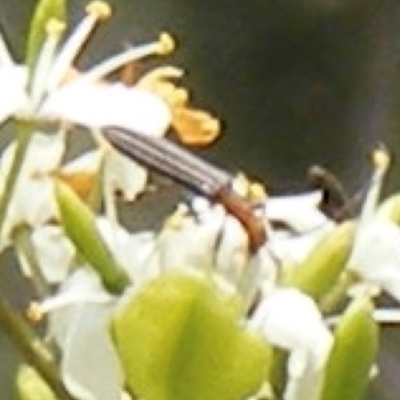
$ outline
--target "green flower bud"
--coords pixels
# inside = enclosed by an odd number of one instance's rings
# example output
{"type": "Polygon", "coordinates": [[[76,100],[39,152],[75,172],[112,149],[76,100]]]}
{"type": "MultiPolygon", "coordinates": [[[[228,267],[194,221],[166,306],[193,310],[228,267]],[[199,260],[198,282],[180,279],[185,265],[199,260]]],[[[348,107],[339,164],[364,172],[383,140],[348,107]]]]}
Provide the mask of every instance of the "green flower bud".
{"type": "Polygon", "coordinates": [[[283,280],[285,284],[296,287],[309,295],[318,301],[334,286],[344,269],[351,252],[355,233],[355,224],[352,222],[345,222],[338,226],[331,232],[324,237],[317,243],[304,261],[299,265],[289,271],[287,275],[283,280]]]}
{"type": "Polygon", "coordinates": [[[126,375],[127,385],[130,391],[140,398],[148,400],[240,400],[246,398],[257,390],[268,375],[272,352],[267,343],[254,333],[247,330],[241,323],[240,305],[237,298],[220,292],[216,286],[204,277],[172,273],[166,273],[148,284],[121,309],[113,321],[112,330],[117,350],[126,375]]]}
{"type": "Polygon", "coordinates": [[[369,298],[360,298],[353,301],[348,308],[337,325],[334,336],[334,344],[327,364],[324,385],[322,393],[321,400],[337,400],[341,399],[350,400],[356,400],[361,399],[368,382],[372,366],[376,358],[378,349],[378,327],[373,318],[373,305],[369,298]]]}
{"type": "Polygon", "coordinates": [[[57,400],[57,399],[53,392],[37,372],[35,369],[27,365],[22,365],[18,370],[16,380],[16,385],[17,395],[19,400],[57,400]]]}
{"type": "Polygon", "coordinates": [[[25,60],[31,71],[35,68],[40,51],[46,36],[46,31],[49,20],[54,19],[64,22],[66,18],[65,16],[66,12],[65,8],[65,0],[40,0],[37,4],[31,21],[26,50],[26,60],[25,60]]]}
{"type": "Polygon", "coordinates": [[[76,193],[67,185],[57,181],[56,186],[56,199],[58,204],[62,224],[68,236],[73,243],[84,258],[98,273],[105,287],[112,293],[121,293],[129,283],[129,278],[115,259],[97,229],[96,225],[95,218],[90,209],[84,204],[76,193]]]}
{"type": "Polygon", "coordinates": [[[379,207],[377,211],[377,217],[383,218],[391,221],[396,223],[400,223],[400,194],[396,194],[386,199],[379,207]]]}

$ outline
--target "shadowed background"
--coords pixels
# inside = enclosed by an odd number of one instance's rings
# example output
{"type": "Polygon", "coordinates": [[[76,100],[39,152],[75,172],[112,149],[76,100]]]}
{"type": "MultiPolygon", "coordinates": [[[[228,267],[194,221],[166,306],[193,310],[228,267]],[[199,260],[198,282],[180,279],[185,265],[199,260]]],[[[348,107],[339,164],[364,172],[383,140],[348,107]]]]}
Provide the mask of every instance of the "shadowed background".
{"type": "MultiPolygon", "coordinates": [[[[98,32],[80,61],[82,69],[129,44],[154,40],[161,30],[167,30],[177,37],[179,46],[175,55],[159,61],[177,64],[188,71],[186,82],[193,90],[195,104],[213,110],[224,122],[223,135],[213,148],[200,152],[203,156],[233,171],[242,170],[266,182],[275,193],[297,192],[307,187],[306,173],[309,166],[316,163],[331,168],[352,192],[365,186],[370,173],[368,157],[372,148],[383,141],[390,148],[395,160],[389,181],[393,188],[399,188],[399,168],[396,161],[400,153],[399,93],[400,51],[400,2],[396,0],[201,0],[114,0],[115,14],[98,32]]],[[[387,329],[383,342],[381,369],[382,373],[371,389],[370,399],[397,399],[400,392],[400,382],[396,376],[399,370],[400,351],[396,343],[399,330],[387,329]]],[[[31,0],[0,0],[0,22],[17,57],[21,59],[30,15],[35,2],[31,0]]],[[[7,361],[6,356],[11,349],[0,334],[0,360],[1,398],[11,398],[9,365],[15,362],[14,355],[7,361]]],[[[10,260],[0,273],[0,286],[9,291],[20,305],[25,304],[10,260]]],[[[70,0],[74,22],[82,15],[86,1],[70,0]]]]}

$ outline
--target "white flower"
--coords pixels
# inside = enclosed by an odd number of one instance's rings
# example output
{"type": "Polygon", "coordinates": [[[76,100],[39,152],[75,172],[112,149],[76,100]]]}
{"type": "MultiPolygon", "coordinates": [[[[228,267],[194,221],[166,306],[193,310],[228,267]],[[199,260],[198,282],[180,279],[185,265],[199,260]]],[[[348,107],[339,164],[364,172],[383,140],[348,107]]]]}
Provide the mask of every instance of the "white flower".
{"type": "Polygon", "coordinates": [[[94,128],[100,128],[106,125],[118,125],[144,134],[163,135],[171,121],[171,112],[166,103],[158,96],[136,86],[129,87],[119,83],[109,84],[102,80],[110,73],[132,61],[153,54],[163,54],[169,52],[173,46],[171,39],[165,34],[161,35],[160,41],[156,43],[132,48],[107,60],[83,73],[71,77],[75,62],[98,22],[109,17],[110,10],[107,4],[100,2],[92,2],[87,8],[88,15],[78,26],[63,45],[59,46],[64,28],[60,22],[52,20],[48,21],[48,35],[42,46],[33,74],[29,78],[27,67],[16,64],[9,53],[3,39],[0,37],[0,82],[3,92],[7,93],[0,105],[0,122],[12,117],[34,120],[59,121],[69,124],[79,124],[94,128]]]}
{"type": "Polygon", "coordinates": [[[378,150],[375,155],[375,172],[365,201],[363,207],[356,236],[352,254],[347,267],[362,279],[363,284],[371,287],[370,291],[374,292],[374,287],[386,291],[400,302],[400,228],[396,224],[385,217],[380,216],[378,212],[378,202],[382,184],[389,162],[388,156],[385,152],[378,150]]]}
{"type": "Polygon", "coordinates": [[[288,371],[288,381],[284,396],[284,400],[318,400],[323,381],[325,367],[333,341],[332,335],[326,326],[316,305],[311,298],[295,289],[277,288],[266,294],[250,320],[249,325],[263,335],[267,341],[273,345],[289,352],[288,371]]]}
{"type": "MultiPolygon", "coordinates": [[[[21,224],[26,224],[32,227],[37,227],[46,222],[56,215],[56,206],[53,194],[53,184],[52,175],[58,168],[61,162],[65,149],[65,141],[64,134],[60,133],[56,135],[48,135],[40,133],[33,134],[31,142],[23,161],[18,180],[10,203],[7,212],[7,216],[3,232],[3,246],[6,244],[9,237],[15,227],[21,224]]],[[[16,144],[13,143],[5,149],[0,161],[0,192],[5,191],[5,183],[14,159],[16,144]]]]}
{"type": "MultiPolygon", "coordinates": [[[[68,386],[76,395],[86,390],[93,396],[97,395],[93,388],[95,379],[102,379],[102,385],[107,383],[98,375],[86,379],[85,374],[78,375],[71,366],[81,363],[87,370],[94,370],[99,360],[88,356],[95,353],[92,347],[101,346],[100,354],[111,352],[107,355],[109,375],[108,384],[112,389],[121,385],[114,353],[104,338],[108,333],[91,331],[91,335],[100,337],[83,345],[90,347],[84,360],[74,347],[81,348],[81,329],[85,332],[89,330],[88,326],[90,309],[99,316],[104,308],[104,319],[111,313],[110,309],[136,294],[148,282],[169,270],[177,269],[185,273],[205,273],[214,280],[221,290],[240,294],[246,307],[253,305],[256,294],[261,289],[269,291],[275,284],[275,264],[266,245],[254,255],[249,248],[247,235],[241,224],[225,211],[221,205],[214,205],[204,198],[196,197],[190,207],[182,205],[167,221],[160,233],[145,232],[130,234],[115,223],[103,218],[98,220],[99,231],[119,264],[123,266],[134,284],[119,300],[109,296],[99,284],[93,273],[83,272],[73,275],[58,294],[43,303],[43,311],[50,311],[53,333],[62,348],[64,376],[68,376],[68,386]],[[85,325],[80,328],[77,323],[85,325]]],[[[249,324],[258,327],[267,341],[286,348],[291,352],[290,379],[286,399],[298,399],[297,393],[306,388],[311,393],[307,385],[311,375],[318,380],[323,368],[322,354],[326,349],[330,337],[313,302],[306,296],[298,292],[272,289],[272,294],[256,307],[255,319],[249,324]],[[304,326],[307,331],[299,332],[298,324],[304,326]],[[268,322],[263,321],[268,314],[268,322]],[[310,333],[311,342],[307,341],[310,333]]],[[[105,326],[98,322],[94,329],[105,326]]]]}
{"type": "Polygon", "coordinates": [[[85,269],[80,269],[62,286],[60,292],[56,297],[48,299],[41,306],[41,312],[50,312],[50,333],[62,350],[61,371],[63,382],[72,395],[81,400],[119,400],[121,395],[123,379],[123,375],[108,330],[109,319],[115,303],[115,299],[104,291],[97,275],[92,271],[85,269]]]}

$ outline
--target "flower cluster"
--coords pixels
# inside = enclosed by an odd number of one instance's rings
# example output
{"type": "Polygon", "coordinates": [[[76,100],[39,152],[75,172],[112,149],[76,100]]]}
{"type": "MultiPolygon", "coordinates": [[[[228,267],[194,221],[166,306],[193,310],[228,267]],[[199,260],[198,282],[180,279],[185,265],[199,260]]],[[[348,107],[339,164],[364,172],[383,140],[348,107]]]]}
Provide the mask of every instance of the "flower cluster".
{"type": "MultiPolygon", "coordinates": [[[[131,203],[133,213],[138,194],[148,190],[148,169],[117,151],[101,132],[108,125],[156,139],[163,150],[163,137],[172,126],[183,144],[210,144],[219,134],[219,122],[205,111],[191,108],[188,91],[176,84],[183,71],[173,66],[161,66],[130,82],[111,80],[110,74],[147,56],[168,54],[175,47],[172,38],[164,32],[156,43],[129,48],[82,73],[76,65],[77,59],[96,25],[110,16],[110,6],[99,1],[89,4],[86,17],[63,42],[65,26],[63,0],[40,0],[33,21],[25,65],[14,62],[4,42],[0,40],[0,83],[8,96],[0,101],[0,120],[14,123],[18,137],[2,152],[0,163],[0,250],[14,248],[23,273],[33,285],[37,297],[29,304],[28,315],[32,325],[43,320],[47,327],[45,340],[19,334],[29,329],[0,302],[2,326],[26,353],[30,366],[22,366],[17,381],[20,399],[111,400],[140,398],[146,400],[216,400],[267,399],[303,400],[360,399],[377,361],[379,323],[398,321],[399,309],[379,309],[379,293],[384,292],[400,302],[400,198],[397,194],[380,204],[380,190],[390,161],[385,149],[376,149],[373,158],[373,175],[358,217],[339,222],[321,211],[322,195],[320,191],[280,197],[266,195],[263,186],[216,170],[223,183],[208,199],[208,192],[176,206],[176,210],[163,221],[159,230],[129,231],[119,219],[116,195],[131,203]],[[68,138],[76,138],[77,126],[84,127],[93,143],[92,148],[68,159],[68,138]],[[254,246],[249,218],[256,220],[267,239],[254,246]],[[38,340],[51,357],[29,350],[38,340]]],[[[191,167],[184,156],[178,174],[191,167]]]]}

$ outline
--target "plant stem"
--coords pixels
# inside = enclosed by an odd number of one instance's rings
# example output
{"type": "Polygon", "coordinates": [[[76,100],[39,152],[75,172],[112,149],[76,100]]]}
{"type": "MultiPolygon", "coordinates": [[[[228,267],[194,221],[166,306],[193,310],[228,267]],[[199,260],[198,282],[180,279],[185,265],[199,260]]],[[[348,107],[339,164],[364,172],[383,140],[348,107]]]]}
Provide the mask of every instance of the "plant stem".
{"type": "Polygon", "coordinates": [[[63,384],[56,365],[51,354],[44,344],[35,334],[29,325],[23,319],[20,315],[13,310],[4,298],[0,295],[0,327],[4,330],[23,356],[40,374],[55,394],[59,400],[76,400],[67,391],[63,384]]]}
{"type": "Polygon", "coordinates": [[[18,124],[18,132],[15,151],[13,160],[12,165],[6,180],[5,186],[0,202],[0,236],[3,230],[9,204],[12,198],[13,193],[17,182],[18,176],[22,166],[28,147],[33,130],[32,124],[25,122],[18,124]]]}

